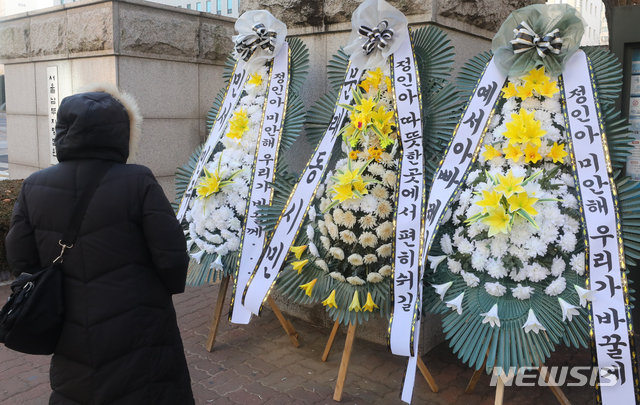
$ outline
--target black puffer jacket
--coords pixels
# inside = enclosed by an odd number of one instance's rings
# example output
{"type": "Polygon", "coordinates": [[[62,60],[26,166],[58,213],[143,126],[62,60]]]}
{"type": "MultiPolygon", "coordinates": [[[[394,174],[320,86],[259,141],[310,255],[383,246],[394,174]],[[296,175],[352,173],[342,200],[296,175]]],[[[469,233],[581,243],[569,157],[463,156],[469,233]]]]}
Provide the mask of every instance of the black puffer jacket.
{"type": "Polygon", "coordinates": [[[188,258],[182,230],[161,188],[147,167],[125,163],[129,154],[130,111],[107,92],[91,92],[68,97],[60,104],[56,142],[59,164],[35,173],[25,180],[13,214],[11,229],[6,240],[8,257],[15,273],[36,271],[50,265],[60,252],[58,242],[67,226],[80,195],[92,176],[92,169],[100,160],[114,163],[102,180],[89,205],[73,248],[66,251],[62,266],[64,277],[65,322],[60,340],[52,359],[50,375],[52,390],[50,404],[117,405],[181,405],[194,403],[189,375],[171,296],[184,291],[188,258]]]}

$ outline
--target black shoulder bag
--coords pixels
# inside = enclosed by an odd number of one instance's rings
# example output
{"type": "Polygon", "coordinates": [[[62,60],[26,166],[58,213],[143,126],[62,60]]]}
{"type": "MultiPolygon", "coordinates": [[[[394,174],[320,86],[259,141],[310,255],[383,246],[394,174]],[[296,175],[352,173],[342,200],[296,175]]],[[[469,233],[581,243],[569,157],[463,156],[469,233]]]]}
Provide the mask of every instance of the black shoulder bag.
{"type": "Polygon", "coordinates": [[[49,267],[34,274],[22,273],[11,285],[12,294],[0,312],[0,343],[4,343],[6,347],[19,352],[45,355],[53,353],[57,345],[62,330],[64,310],[63,299],[62,271],[60,267],[66,249],[71,249],[78,233],[85,213],[91,199],[100,182],[112,164],[101,162],[97,169],[93,178],[83,192],[67,229],[59,243],[62,248],[60,254],[49,267]]]}

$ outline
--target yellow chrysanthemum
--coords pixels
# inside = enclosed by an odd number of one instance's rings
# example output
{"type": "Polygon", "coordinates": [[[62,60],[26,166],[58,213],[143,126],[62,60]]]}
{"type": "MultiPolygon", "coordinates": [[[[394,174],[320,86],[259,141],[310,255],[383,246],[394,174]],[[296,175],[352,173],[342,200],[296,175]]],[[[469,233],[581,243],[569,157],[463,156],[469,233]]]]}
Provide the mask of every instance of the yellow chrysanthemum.
{"type": "Polygon", "coordinates": [[[246,82],[249,84],[252,84],[256,86],[260,86],[262,83],[262,76],[256,72],[255,74],[250,75],[250,79],[246,82]]]}
{"type": "Polygon", "coordinates": [[[374,90],[378,90],[379,87],[383,79],[384,75],[381,69],[379,67],[374,70],[367,70],[367,77],[361,82],[360,86],[367,92],[374,90]]]}
{"type": "Polygon", "coordinates": [[[507,234],[509,230],[509,226],[511,219],[511,215],[507,214],[502,206],[497,207],[492,207],[488,209],[489,216],[483,219],[482,222],[490,227],[488,234],[489,238],[490,237],[499,233],[503,233],[507,234]]]}
{"type": "Polygon", "coordinates": [[[538,147],[532,144],[527,144],[527,145],[524,151],[525,158],[525,162],[529,163],[537,163],[542,157],[538,152],[538,147]]]}
{"type": "Polygon", "coordinates": [[[512,97],[514,97],[518,95],[518,91],[514,83],[509,83],[508,86],[504,87],[502,90],[503,94],[503,98],[508,99],[512,97]]]}
{"type": "Polygon", "coordinates": [[[311,296],[313,287],[317,281],[317,278],[310,282],[299,286],[299,287],[305,291],[306,295],[311,296]]]}
{"type": "Polygon", "coordinates": [[[307,247],[307,245],[303,245],[301,246],[292,246],[290,249],[291,252],[294,253],[295,256],[298,260],[301,259],[302,254],[307,247]]]}
{"type": "Polygon", "coordinates": [[[524,192],[526,190],[521,186],[524,176],[520,177],[515,177],[510,169],[506,176],[504,176],[501,174],[497,174],[499,184],[493,189],[497,192],[504,194],[508,199],[511,195],[524,192]]]}
{"type": "Polygon", "coordinates": [[[325,306],[328,306],[329,308],[334,307],[334,308],[338,308],[335,298],[336,292],[336,290],[333,290],[327,299],[326,299],[321,303],[325,306]]]}
{"type": "Polygon", "coordinates": [[[482,156],[488,161],[492,160],[494,158],[502,156],[502,153],[491,145],[485,145],[485,152],[482,153],[482,156]]]}
{"type": "Polygon", "coordinates": [[[520,148],[516,146],[510,145],[508,147],[504,149],[505,154],[505,158],[513,160],[514,163],[518,162],[520,158],[524,155],[520,148]]]}
{"type": "Polygon", "coordinates": [[[533,204],[535,204],[538,200],[537,198],[533,198],[529,197],[527,193],[523,192],[524,193],[515,194],[508,198],[509,208],[509,212],[513,212],[517,211],[521,209],[528,213],[528,214],[532,216],[537,215],[538,212],[533,208],[533,204]]]}
{"type": "Polygon", "coordinates": [[[229,131],[226,135],[227,137],[235,139],[240,139],[243,135],[249,128],[249,121],[246,110],[243,108],[238,111],[234,113],[232,117],[229,121],[229,131]]]}
{"type": "Polygon", "coordinates": [[[562,162],[564,157],[565,157],[569,154],[564,150],[564,144],[562,144],[558,145],[558,143],[554,141],[554,145],[551,149],[547,157],[552,158],[554,163],[562,162]]]}
{"type": "Polygon", "coordinates": [[[197,193],[200,197],[206,198],[210,195],[219,191],[220,181],[220,177],[217,172],[211,173],[204,167],[204,172],[205,176],[200,179],[196,189],[197,193]]]}
{"type": "Polygon", "coordinates": [[[557,81],[548,81],[546,82],[541,84],[537,87],[536,91],[542,96],[552,98],[557,92],[558,94],[559,90],[557,86],[557,81]]]}
{"type": "Polygon", "coordinates": [[[482,213],[488,212],[488,208],[500,206],[500,202],[503,194],[493,191],[488,192],[490,191],[482,190],[483,200],[476,202],[476,206],[477,205],[484,208],[483,209],[482,213]]]}
{"type": "Polygon", "coordinates": [[[298,261],[292,263],[293,270],[297,270],[299,275],[301,273],[302,269],[309,261],[307,258],[306,260],[298,261]]]}
{"type": "Polygon", "coordinates": [[[356,160],[358,156],[358,152],[354,150],[353,150],[349,152],[349,158],[352,160],[356,160]]]}
{"type": "Polygon", "coordinates": [[[374,147],[372,147],[368,149],[368,152],[370,156],[370,158],[374,159],[377,162],[379,162],[383,151],[381,149],[374,147]]]}
{"type": "Polygon", "coordinates": [[[372,298],[372,296],[370,292],[368,293],[367,294],[367,299],[365,305],[362,307],[363,311],[366,311],[373,312],[374,307],[375,308],[379,308],[375,303],[372,298]]]}
{"type": "Polygon", "coordinates": [[[362,307],[360,306],[359,299],[358,291],[355,291],[354,294],[352,301],[348,308],[350,310],[348,311],[353,311],[358,312],[362,311],[362,307]]]}

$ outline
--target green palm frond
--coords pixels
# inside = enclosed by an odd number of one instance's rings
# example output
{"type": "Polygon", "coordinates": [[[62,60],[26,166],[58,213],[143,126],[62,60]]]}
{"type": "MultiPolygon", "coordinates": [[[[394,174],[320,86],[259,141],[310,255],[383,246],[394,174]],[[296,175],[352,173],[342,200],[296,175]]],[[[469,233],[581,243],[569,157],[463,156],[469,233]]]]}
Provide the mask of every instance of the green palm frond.
{"type": "Polygon", "coordinates": [[[456,81],[457,88],[460,93],[460,97],[464,100],[468,99],[471,95],[487,64],[493,55],[489,52],[484,52],[472,58],[463,65],[457,78],[456,81]]]}
{"type": "Polygon", "coordinates": [[[434,86],[430,89],[427,87],[423,93],[423,131],[426,135],[424,144],[425,156],[428,160],[433,157],[439,159],[451,139],[453,131],[458,123],[462,111],[459,97],[454,85],[448,83],[443,86],[434,86]]]}
{"type": "Polygon", "coordinates": [[[309,53],[307,48],[304,44],[303,41],[296,37],[287,38],[291,53],[290,90],[296,93],[300,94],[304,84],[308,75],[309,61],[309,53]]]}
{"type": "Polygon", "coordinates": [[[285,121],[283,126],[280,147],[280,153],[290,148],[303,130],[305,119],[305,108],[302,100],[298,94],[291,92],[289,95],[287,103],[285,121]]]}
{"type": "Polygon", "coordinates": [[[621,169],[626,167],[627,160],[634,146],[630,143],[635,139],[631,135],[628,122],[626,119],[620,117],[620,112],[615,110],[613,104],[601,107],[606,137],[609,148],[612,164],[615,169],[621,169]]]}
{"type": "Polygon", "coordinates": [[[412,35],[414,47],[416,50],[416,57],[419,71],[421,76],[436,79],[436,78],[448,80],[450,77],[450,73],[453,69],[454,48],[447,36],[442,30],[434,26],[418,28],[412,35]]]}
{"type": "Polygon", "coordinates": [[[344,51],[342,47],[336,52],[329,61],[327,68],[327,77],[329,85],[337,92],[343,84],[346,71],[349,64],[349,57],[344,51]]]}
{"type": "Polygon", "coordinates": [[[309,143],[313,146],[318,144],[326,131],[335,109],[335,105],[338,99],[338,90],[330,90],[328,93],[322,96],[315,102],[310,111],[314,112],[311,114],[307,114],[306,121],[306,135],[309,143]]]}
{"type": "Polygon", "coordinates": [[[619,97],[622,86],[622,71],[621,66],[616,56],[612,53],[600,47],[583,47],[582,50],[586,53],[590,60],[595,78],[600,104],[603,106],[613,103],[619,97]]]}

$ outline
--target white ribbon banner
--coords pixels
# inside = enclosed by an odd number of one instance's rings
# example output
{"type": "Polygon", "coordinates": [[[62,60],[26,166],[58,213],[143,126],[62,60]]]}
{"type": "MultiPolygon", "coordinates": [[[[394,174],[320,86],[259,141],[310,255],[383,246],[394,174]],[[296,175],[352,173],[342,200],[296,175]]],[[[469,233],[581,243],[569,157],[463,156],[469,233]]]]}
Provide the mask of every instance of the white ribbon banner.
{"type": "Polygon", "coordinates": [[[184,218],[193,197],[193,192],[205,165],[208,161],[222,135],[226,127],[230,113],[236,105],[239,99],[246,80],[245,61],[239,60],[236,65],[232,74],[224,100],[219,110],[206,143],[203,149],[186,190],[181,201],[177,214],[177,219],[181,222],[184,218]]]}
{"type": "Polygon", "coordinates": [[[611,176],[612,170],[599,110],[592,85],[592,79],[586,54],[579,50],[567,63],[563,75],[569,138],[574,152],[576,185],[580,197],[581,209],[586,227],[586,242],[588,258],[588,271],[590,288],[597,292],[592,303],[593,321],[602,403],[606,405],[630,404],[635,403],[635,376],[630,343],[633,331],[627,317],[627,286],[622,274],[625,268],[623,244],[620,232],[620,223],[617,210],[615,184],[611,176]]]}
{"type": "Polygon", "coordinates": [[[230,322],[238,324],[248,324],[251,318],[251,312],[242,305],[242,294],[259,258],[265,242],[265,235],[261,225],[257,221],[257,216],[256,212],[259,205],[268,205],[272,198],[272,188],[268,183],[274,182],[279,143],[285,117],[289,85],[289,45],[285,42],[281,50],[274,59],[270,77],[268,94],[264,110],[260,136],[258,142],[252,177],[252,185],[249,202],[245,214],[245,222],[244,231],[241,243],[241,254],[238,260],[238,270],[236,274],[230,312],[230,322]]]}
{"type": "Polygon", "coordinates": [[[474,91],[463,115],[454,132],[454,136],[434,177],[426,209],[426,218],[422,263],[427,264],[425,260],[434,238],[439,224],[450,202],[456,194],[479,150],[482,145],[481,141],[493,108],[501,93],[506,77],[499,72],[492,57],[474,91]]]}
{"type": "Polygon", "coordinates": [[[404,356],[413,356],[414,325],[417,319],[420,290],[420,275],[422,212],[424,201],[424,168],[422,120],[418,78],[410,36],[393,55],[393,79],[394,95],[398,117],[398,130],[403,148],[397,194],[395,220],[396,225],[394,244],[394,268],[392,289],[393,293],[393,303],[389,326],[389,349],[394,354],[404,356]]]}
{"type": "Polygon", "coordinates": [[[352,90],[357,84],[362,73],[362,67],[351,63],[345,77],[331,122],[329,126],[297,184],[289,197],[287,204],[278,222],[266,249],[263,251],[243,294],[243,305],[254,314],[259,315],[264,302],[267,298],[287,256],[288,251],[300,229],[304,218],[317,191],[320,181],[324,176],[332,149],[348,111],[337,104],[350,104],[352,97],[352,90]]]}

